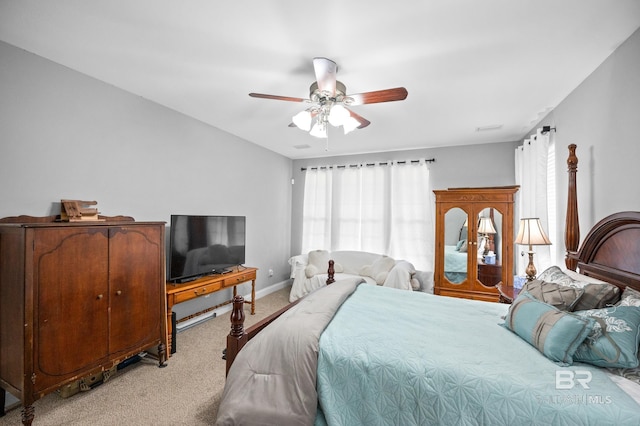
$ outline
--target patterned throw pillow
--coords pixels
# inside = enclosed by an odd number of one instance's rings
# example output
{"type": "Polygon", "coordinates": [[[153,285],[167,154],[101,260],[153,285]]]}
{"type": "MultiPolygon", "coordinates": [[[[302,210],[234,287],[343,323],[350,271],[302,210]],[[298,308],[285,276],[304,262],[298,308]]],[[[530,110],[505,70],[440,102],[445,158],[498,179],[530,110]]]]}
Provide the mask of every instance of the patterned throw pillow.
{"type": "Polygon", "coordinates": [[[573,311],[575,306],[583,295],[584,289],[560,285],[560,284],[548,282],[540,280],[528,281],[522,288],[522,291],[526,291],[538,300],[542,301],[563,311],[573,311]]]}
{"type": "Polygon", "coordinates": [[[588,363],[602,367],[625,368],[634,368],[639,366],[638,353],[638,347],[640,343],[640,308],[629,306],[616,306],[603,309],[575,312],[579,317],[594,319],[596,323],[592,331],[574,353],[574,360],[588,363]]]}
{"type": "Polygon", "coordinates": [[[640,307],[640,292],[637,291],[629,287],[626,287],[622,294],[620,301],[617,304],[617,306],[631,306],[640,307]]]}
{"type": "Polygon", "coordinates": [[[582,318],[567,312],[561,311],[554,307],[538,300],[525,291],[521,291],[516,299],[510,307],[505,320],[504,326],[535,347],[548,358],[564,366],[571,365],[573,361],[573,355],[576,350],[593,329],[595,320],[588,318],[582,318]]]}
{"type": "Polygon", "coordinates": [[[636,383],[640,385],[640,366],[635,368],[607,368],[607,370],[613,374],[623,377],[636,383]]]}
{"type": "Polygon", "coordinates": [[[582,281],[577,281],[565,273],[557,266],[552,266],[541,273],[538,279],[544,281],[551,282],[566,286],[584,289],[584,293],[578,302],[574,307],[574,311],[578,311],[592,309],[598,309],[613,305],[619,301],[620,297],[620,290],[617,286],[603,282],[602,284],[582,281]]]}
{"type": "Polygon", "coordinates": [[[563,285],[568,285],[575,281],[569,276],[562,271],[558,266],[551,266],[541,273],[539,275],[537,278],[539,280],[555,283],[563,285]]]}

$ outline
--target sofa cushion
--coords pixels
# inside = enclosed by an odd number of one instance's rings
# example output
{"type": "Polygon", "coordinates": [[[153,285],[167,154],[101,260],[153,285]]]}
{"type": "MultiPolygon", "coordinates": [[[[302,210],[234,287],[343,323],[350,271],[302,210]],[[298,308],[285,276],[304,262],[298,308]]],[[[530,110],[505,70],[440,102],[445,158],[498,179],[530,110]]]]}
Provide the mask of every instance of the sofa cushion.
{"type": "Polygon", "coordinates": [[[334,260],[334,262],[341,265],[344,273],[359,275],[360,268],[364,265],[371,265],[382,255],[368,252],[344,250],[345,251],[334,251],[330,253],[330,259],[334,260]]]}

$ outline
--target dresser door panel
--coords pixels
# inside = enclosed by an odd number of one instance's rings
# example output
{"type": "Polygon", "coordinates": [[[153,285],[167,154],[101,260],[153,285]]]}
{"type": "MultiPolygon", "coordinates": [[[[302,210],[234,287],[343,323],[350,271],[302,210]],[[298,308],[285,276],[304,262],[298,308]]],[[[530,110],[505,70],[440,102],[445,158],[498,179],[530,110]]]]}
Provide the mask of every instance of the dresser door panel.
{"type": "Polygon", "coordinates": [[[107,338],[108,332],[108,244],[107,231],[103,229],[92,229],[56,228],[35,230],[34,249],[35,316],[34,354],[36,375],[36,388],[42,389],[59,382],[62,377],[70,376],[108,356],[107,338]]]}
{"type": "Polygon", "coordinates": [[[162,286],[164,278],[163,252],[165,248],[157,243],[161,240],[161,231],[158,227],[112,228],[110,238],[110,267],[109,272],[110,280],[111,318],[110,351],[116,353],[127,351],[162,336],[162,321],[165,321],[164,312],[159,307],[164,299],[164,292],[162,286]]]}

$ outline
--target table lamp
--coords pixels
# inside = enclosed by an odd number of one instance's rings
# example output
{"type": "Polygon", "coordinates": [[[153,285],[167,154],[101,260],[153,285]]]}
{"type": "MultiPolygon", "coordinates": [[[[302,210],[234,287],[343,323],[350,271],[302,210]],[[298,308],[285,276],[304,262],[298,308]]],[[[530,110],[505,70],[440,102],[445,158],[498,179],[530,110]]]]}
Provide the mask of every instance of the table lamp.
{"type": "Polygon", "coordinates": [[[493,251],[495,249],[492,246],[489,236],[492,234],[496,234],[495,228],[490,217],[482,217],[479,219],[478,230],[478,234],[484,235],[485,242],[485,246],[484,253],[481,253],[486,255],[489,251],[493,251]]]}
{"type": "Polygon", "coordinates": [[[551,243],[543,229],[539,218],[520,218],[519,230],[516,238],[515,243],[521,245],[528,245],[529,262],[525,271],[527,276],[527,281],[531,281],[535,280],[537,272],[533,262],[533,254],[532,245],[551,245],[551,243]]]}

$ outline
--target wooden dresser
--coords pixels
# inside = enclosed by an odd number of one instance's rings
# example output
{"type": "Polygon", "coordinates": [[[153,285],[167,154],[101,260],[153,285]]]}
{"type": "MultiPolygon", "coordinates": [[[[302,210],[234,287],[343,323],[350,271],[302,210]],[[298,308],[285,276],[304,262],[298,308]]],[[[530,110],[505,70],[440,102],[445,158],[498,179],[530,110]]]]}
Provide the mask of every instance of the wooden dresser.
{"type": "Polygon", "coordinates": [[[514,196],[519,187],[454,188],[434,191],[436,198],[436,248],[434,282],[434,294],[498,302],[500,292],[494,287],[498,284],[512,285],[514,254],[514,196]],[[495,250],[495,262],[491,264],[484,263],[484,250],[495,250]],[[481,234],[479,224],[485,221],[491,222],[493,228],[491,233],[481,234]]]}
{"type": "Polygon", "coordinates": [[[166,362],[165,257],[164,222],[109,221],[63,223],[59,222],[28,223],[28,217],[20,217],[22,223],[0,223],[0,375],[1,397],[4,409],[5,391],[10,391],[23,403],[22,423],[30,425],[34,417],[33,402],[67,384],[89,375],[101,372],[144,350],[157,347],[160,366],[166,362]]]}

